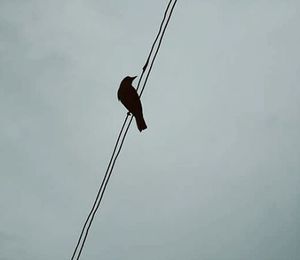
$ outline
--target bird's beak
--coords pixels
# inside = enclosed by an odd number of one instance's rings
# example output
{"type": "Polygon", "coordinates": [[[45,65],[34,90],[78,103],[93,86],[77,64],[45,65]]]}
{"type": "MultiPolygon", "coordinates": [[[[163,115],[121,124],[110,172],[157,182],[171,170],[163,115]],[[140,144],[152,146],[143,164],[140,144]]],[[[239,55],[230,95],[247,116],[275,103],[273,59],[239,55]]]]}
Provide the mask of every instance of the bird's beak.
{"type": "Polygon", "coordinates": [[[135,77],[131,77],[132,81],[138,76],[133,76],[135,77]]]}

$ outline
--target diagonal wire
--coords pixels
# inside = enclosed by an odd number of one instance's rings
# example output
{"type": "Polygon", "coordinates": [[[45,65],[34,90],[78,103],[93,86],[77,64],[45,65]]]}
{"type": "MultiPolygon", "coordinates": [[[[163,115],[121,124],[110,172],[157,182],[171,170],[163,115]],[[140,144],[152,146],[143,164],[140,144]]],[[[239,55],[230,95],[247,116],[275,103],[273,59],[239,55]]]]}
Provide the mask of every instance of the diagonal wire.
{"type": "MultiPolygon", "coordinates": [[[[145,80],[140,94],[139,93],[139,97],[141,97],[147,82],[149,76],[153,66],[155,60],[161,45],[166,29],[168,25],[173,12],[175,6],[177,2],[177,0],[175,0],[172,7],[171,6],[171,10],[168,16],[168,18],[161,35],[158,46],[156,50],[153,58],[149,69],[145,80]]],[[[169,4],[172,2],[170,0],[169,4]]],[[[169,7],[169,5],[167,6],[169,7]]]]}
{"type": "MultiPolygon", "coordinates": [[[[99,207],[109,180],[116,161],[119,155],[121,150],[133,118],[133,115],[130,116],[130,120],[128,124],[118,149],[116,156],[114,156],[116,151],[126,124],[130,114],[127,114],[120,131],[116,142],[104,177],[91,210],[85,222],[76,246],[72,256],[71,260],[74,260],[80,244],[81,243],[80,249],[76,259],[79,259],[85,243],[90,228],[95,215],[99,207]],[[83,238],[84,231],[86,233],[83,238]]],[[[136,89],[138,90],[139,86],[140,86],[141,80],[145,72],[149,62],[151,56],[158,39],[159,39],[159,43],[154,55],[144,83],[141,92],[139,96],[141,96],[146,85],[149,76],[151,71],[159,49],[161,45],[164,34],[167,27],[177,0],[175,0],[172,7],[165,25],[163,29],[163,27],[169,8],[173,0],[170,0],[165,11],[163,19],[160,25],[159,31],[153,43],[149,54],[141,75],[139,79],[138,84],[136,89]]]]}
{"type": "MultiPolygon", "coordinates": [[[[128,114],[124,121],[120,131],[112,153],[111,158],[107,167],[104,178],[103,179],[95,200],[91,210],[85,222],[76,246],[71,259],[73,260],[81,241],[83,234],[91,216],[92,216],[93,212],[94,211],[102,189],[109,172],[109,170],[115,154],[117,146],[118,146],[120,138],[123,132],[125,124],[126,124],[128,118],[128,114]]],[[[155,39],[152,45],[146,62],[143,68],[143,70],[138,82],[137,89],[138,90],[142,78],[146,70],[148,63],[153,51],[155,45],[161,32],[167,13],[167,12],[172,1],[169,1],[169,2],[164,14],[163,19],[160,25],[159,30],[155,39]]]]}
{"type": "Polygon", "coordinates": [[[114,156],[116,150],[120,139],[125,126],[128,118],[128,115],[127,115],[124,121],[116,141],[111,158],[107,167],[105,175],[102,181],[101,185],[99,189],[95,200],[91,210],[85,222],[80,235],[76,246],[72,256],[71,259],[73,260],[75,256],[79,246],[80,245],[83,234],[91,216],[95,208],[100,195],[102,189],[105,183],[111,164],[113,160],[114,156]]]}

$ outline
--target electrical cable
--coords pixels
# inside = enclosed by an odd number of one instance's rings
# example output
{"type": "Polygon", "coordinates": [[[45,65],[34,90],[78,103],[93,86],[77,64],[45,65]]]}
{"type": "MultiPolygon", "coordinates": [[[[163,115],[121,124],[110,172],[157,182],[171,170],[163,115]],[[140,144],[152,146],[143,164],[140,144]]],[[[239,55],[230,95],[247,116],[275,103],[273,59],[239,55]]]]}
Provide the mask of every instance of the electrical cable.
{"type": "MultiPolygon", "coordinates": [[[[133,116],[128,113],[127,114],[124,121],[116,141],[106,172],[99,189],[95,200],[91,210],[88,215],[83,227],[79,238],[73,253],[71,260],[75,260],[76,252],[77,254],[76,260],[79,260],[82,251],[90,228],[93,221],[95,215],[99,207],[112,172],[116,161],[119,155],[127,134],[133,118],[133,116]],[[121,137],[128,119],[130,116],[130,119],[122,138],[121,137]],[[115,154],[118,144],[119,148],[116,155],[115,154]],[[80,245],[79,253],[77,252],[80,245]],[[119,146],[120,139],[121,139],[120,145],[119,146]]],[[[159,31],[153,43],[141,75],[139,79],[138,84],[136,90],[138,91],[142,78],[147,68],[153,51],[158,39],[159,39],[158,46],[153,57],[140,94],[139,93],[139,97],[141,97],[147,82],[149,76],[158,52],[160,48],[162,41],[164,35],[175,6],[177,2],[177,0],[174,1],[170,11],[166,22],[164,28],[163,26],[169,9],[172,2],[172,0],[170,0],[165,11],[163,19],[160,25],[159,31]]]]}

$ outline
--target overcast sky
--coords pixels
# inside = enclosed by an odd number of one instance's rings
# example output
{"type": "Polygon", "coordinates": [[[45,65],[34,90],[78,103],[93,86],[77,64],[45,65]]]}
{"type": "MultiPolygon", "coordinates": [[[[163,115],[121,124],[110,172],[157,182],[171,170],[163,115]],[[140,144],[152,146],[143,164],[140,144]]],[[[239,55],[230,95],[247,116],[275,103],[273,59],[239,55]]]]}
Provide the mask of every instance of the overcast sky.
{"type": "MultiPolygon", "coordinates": [[[[153,70],[142,98],[144,114],[148,129],[141,133],[132,125],[104,197],[102,206],[96,217],[81,258],[91,260],[142,260],[254,260],[297,260],[300,254],[300,50],[300,2],[296,0],[255,0],[249,1],[219,0],[179,0],[176,6],[153,70]]],[[[127,75],[139,75],[157,31],[168,1],[112,0],[0,0],[0,260],[37,260],[70,259],[82,226],[91,206],[103,176],[119,130],[127,111],[117,100],[116,94],[120,81],[127,75]]]]}

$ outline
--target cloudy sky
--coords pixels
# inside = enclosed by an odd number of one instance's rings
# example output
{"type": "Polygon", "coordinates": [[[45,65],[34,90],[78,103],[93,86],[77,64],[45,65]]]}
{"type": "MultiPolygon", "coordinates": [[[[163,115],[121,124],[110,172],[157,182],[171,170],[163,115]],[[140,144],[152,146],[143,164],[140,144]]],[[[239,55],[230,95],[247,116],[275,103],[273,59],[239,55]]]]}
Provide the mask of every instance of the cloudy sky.
{"type": "MultiPolygon", "coordinates": [[[[102,206],[95,219],[81,259],[182,260],[254,260],[297,260],[300,254],[300,86],[300,1],[258,0],[248,1],[220,0],[179,0],[142,99],[148,129],[141,133],[132,125],[105,195],[102,206]]],[[[70,259],[83,223],[94,199],[108,162],[116,137],[127,112],[117,100],[116,94],[120,81],[127,75],[139,75],[163,15],[168,0],[143,1],[125,0],[0,0],[0,260],[35,260],[70,259]]]]}

